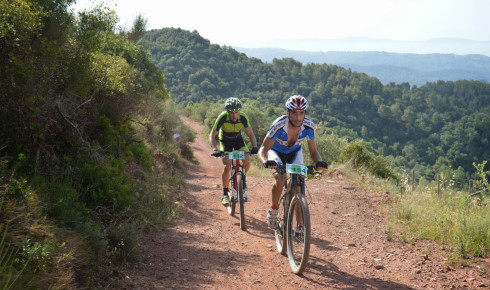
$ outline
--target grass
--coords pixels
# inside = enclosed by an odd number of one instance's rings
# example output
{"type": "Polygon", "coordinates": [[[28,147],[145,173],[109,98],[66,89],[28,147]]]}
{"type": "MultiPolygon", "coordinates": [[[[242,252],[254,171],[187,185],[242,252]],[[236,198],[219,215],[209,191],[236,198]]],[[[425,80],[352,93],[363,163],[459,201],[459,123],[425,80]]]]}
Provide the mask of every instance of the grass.
{"type": "Polygon", "coordinates": [[[449,260],[454,263],[465,264],[469,262],[474,258],[488,257],[490,250],[490,198],[486,197],[482,201],[478,198],[469,196],[467,192],[445,189],[438,195],[435,184],[427,183],[419,186],[412,190],[401,190],[399,185],[382,178],[378,178],[368,172],[353,168],[348,164],[338,164],[337,169],[341,171],[345,179],[350,181],[354,186],[364,189],[372,199],[380,198],[379,209],[387,218],[388,224],[386,234],[388,240],[409,243],[415,243],[419,240],[433,240],[445,246],[449,260]]]}
{"type": "MultiPolygon", "coordinates": [[[[10,245],[6,245],[5,240],[8,233],[8,226],[5,226],[0,242],[0,284],[3,285],[1,289],[9,289],[13,287],[19,287],[28,283],[29,282],[21,281],[19,279],[25,270],[29,263],[29,261],[24,261],[21,263],[16,262],[16,257],[19,251],[10,247],[10,245]]],[[[1,210],[1,204],[0,207],[1,210]]]]}
{"type": "Polygon", "coordinates": [[[272,179],[272,175],[270,171],[270,169],[264,168],[256,156],[252,156],[251,166],[247,174],[248,176],[265,177],[271,177],[271,181],[272,179]]]}
{"type": "Polygon", "coordinates": [[[0,284],[3,289],[22,289],[28,287],[34,289],[48,287],[64,289],[73,287],[71,278],[74,271],[73,256],[73,246],[61,241],[57,237],[65,239],[68,235],[58,235],[51,222],[42,217],[42,206],[37,196],[37,191],[28,186],[22,179],[11,176],[0,189],[0,230],[2,234],[0,245],[0,284]]]}
{"type": "Polygon", "coordinates": [[[391,221],[398,225],[403,232],[410,233],[417,239],[425,239],[437,241],[449,246],[452,251],[458,258],[481,257],[487,256],[490,250],[490,206],[486,203],[480,203],[475,199],[470,198],[467,193],[451,190],[447,190],[438,195],[429,190],[425,189],[408,192],[401,197],[399,202],[393,208],[389,217],[391,221]]]}

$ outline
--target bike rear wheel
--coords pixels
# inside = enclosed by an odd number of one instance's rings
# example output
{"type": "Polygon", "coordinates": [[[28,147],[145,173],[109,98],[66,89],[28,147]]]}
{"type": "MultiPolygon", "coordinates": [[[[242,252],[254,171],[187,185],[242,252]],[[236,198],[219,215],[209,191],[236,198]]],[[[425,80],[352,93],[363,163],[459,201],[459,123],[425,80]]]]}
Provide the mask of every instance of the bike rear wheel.
{"type": "Polygon", "coordinates": [[[302,194],[295,194],[291,201],[289,208],[287,224],[287,247],[288,257],[292,271],[299,276],[304,271],[309,258],[309,254],[311,238],[311,234],[310,215],[308,205],[305,196],[302,194]]]}
{"type": "Polygon", "coordinates": [[[247,229],[246,228],[245,222],[244,207],[244,190],[243,177],[242,173],[238,173],[236,176],[237,181],[236,181],[238,196],[238,200],[240,212],[240,228],[243,230],[247,229]]]}
{"type": "Polygon", "coordinates": [[[283,194],[280,199],[279,204],[278,220],[276,225],[275,232],[275,237],[277,249],[280,254],[285,255],[287,251],[287,237],[286,233],[287,217],[288,212],[287,211],[288,202],[287,199],[287,194],[283,194]]]}

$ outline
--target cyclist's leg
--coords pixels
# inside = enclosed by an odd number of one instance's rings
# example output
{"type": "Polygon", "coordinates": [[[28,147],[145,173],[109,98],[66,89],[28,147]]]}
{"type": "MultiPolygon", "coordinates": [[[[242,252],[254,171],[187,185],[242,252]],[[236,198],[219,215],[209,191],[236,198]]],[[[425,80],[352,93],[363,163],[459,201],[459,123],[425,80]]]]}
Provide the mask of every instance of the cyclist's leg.
{"type": "MultiPolygon", "coordinates": [[[[304,165],[304,160],[302,148],[301,146],[298,151],[296,151],[295,155],[292,157],[289,163],[292,164],[304,165]]],[[[299,193],[300,193],[301,189],[299,185],[296,189],[296,192],[299,193]]]]}
{"type": "MultiPolygon", "coordinates": [[[[231,170],[231,161],[227,156],[221,159],[224,166],[223,168],[222,179],[223,188],[228,188],[229,186],[229,177],[231,170]]],[[[231,152],[233,148],[233,144],[230,144],[226,142],[220,142],[220,150],[224,152],[231,152]]]]}
{"type": "MultiPolygon", "coordinates": [[[[271,203],[272,208],[277,208],[280,197],[280,196],[285,185],[287,180],[287,175],[284,173],[278,173],[276,169],[271,169],[271,171],[275,179],[275,183],[272,188],[272,205],[271,203]]],[[[268,152],[268,160],[272,160],[276,161],[277,164],[282,165],[284,164],[283,161],[279,155],[275,150],[271,149],[268,152]]]]}
{"type": "MultiPolygon", "coordinates": [[[[280,173],[275,169],[270,169],[275,179],[275,182],[272,188],[272,193],[271,197],[272,201],[270,208],[268,210],[267,219],[267,223],[270,228],[275,228],[277,222],[279,211],[279,200],[283,189],[286,183],[287,179],[287,175],[284,173],[280,173]]],[[[283,161],[282,160],[275,150],[272,149],[268,151],[268,160],[274,160],[278,164],[282,165],[283,161]]]]}
{"type": "MultiPolygon", "coordinates": [[[[228,195],[229,189],[229,184],[230,180],[229,178],[231,170],[231,160],[227,157],[226,157],[222,159],[223,166],[224,164],[222,175],[223,196],[221,200],[222,204],[226,207],[229,203],[229,199],[228,195]]],[[[230,145],[226,142],[220,141],[220,151],[227,152],[232,151],[232,146],[230,149],[230,145]]]]}
{"type": "MultiPolygon", "coordinates": [[[[238,142],[234,149],[238,151],[249,151],[248,147],[245,143],[243,139],[239,141],[238,142]]],[[[245,169],[245,173],[247,173],[251,165],[250,164],[250,156],[249,154],[245,154],[245,158],[243,161],[243,162],[245,169]]]]}

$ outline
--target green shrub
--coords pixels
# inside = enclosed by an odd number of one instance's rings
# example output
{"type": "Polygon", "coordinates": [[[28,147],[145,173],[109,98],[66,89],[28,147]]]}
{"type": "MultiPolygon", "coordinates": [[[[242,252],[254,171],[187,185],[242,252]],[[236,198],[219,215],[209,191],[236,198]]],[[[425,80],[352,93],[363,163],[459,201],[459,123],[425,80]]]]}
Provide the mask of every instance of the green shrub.
{"type": "Polygon", "coordinates": [[[186,114],[192,119],[198,122],[203,123],[206,117],[207,113],[209,109],[209,103],[207,102],[203,102],[201,103],[193,103],[186,106],[185,109],[186,114]]]}
{"type": "Polygon", "coordinates": [[[104,208],[109,211],[116,213],[132,204],[132,186],[133,182],[129,176],[124,170],[123,162],[120,159],[110,158],[85,163],[79,171],[80,193],[81,199],[89,209],[94,210],[97,208],[104,208]]]}
{"type": "Polygon", "coordinates": [[[143,143],[132,143],[129,147],[129,152],[125,155],[133,157],[127,159],[134,159],[135,162],[142,166],[145,170],[150,170],[152,165],[152,156],[151,154],[143,143]]]}
{"type": "Polygon", "coordinates": [[[356,167],[363,167],[361,166],[369,167],[373,159],[372,153],[367,150],[364,141],[360,140],[355,141],[351,142],[341,151],[341,157],[340,162],[350,162],[356,167]]]}
{"type": "Polygon", "coordinates": [[[381,156],[376,156],[372,162],[371,161],[370,171],[375,175],[382,178],[387,178],[392,179],[396,181],[399,181],[399,177],[389,166],[387,162],[385,157],[381,156]]]}
{"type": "Polygon", "coordinates": [[[196,137],[196,133],[190,128],[189,127],[182,124],[179,124],[177,128],[175,128],[175,132],[179,134],[180,135],[177,139],[176,141],[180,143],[190,143],[194,141],[196,137]]]}
{"type": "Polygon", "coordinates": [[[112,124],[111,120],[106,116],[104,115],[99,115],[97,120],[97,124],[95,136],[98,141],[100,145],[105,146],[111,145],[112,146],[116,145],[114,148],[117,148],[117,140],[116,142],[117,138],[118,135],[112,124]]]}
{"type": "MultiPolygon", "coordinates": [[[[485,159],[481,164],[477,164],[473,161],[473,165],[476,170],[476,174],[479,179],[477,181],[477,185],[480,191],[483,193],[489,194],[490,186],[490,182],[488,181],[488,177],[490,177],[490,170],[486,171],[484,169],[487,162],[485,159]]],[[[483,194],[480,195],[483,196],[483,194]]]]}
{"type": "Polygon", "coordinates": [[[22,246],[22,255],[25,263],[30,262],[29,266],[33,272],[50,272],[52,268],[56,265],[57,256],[62,250],[65,246],[65,243],[58,243],[55,239],[47,238],[42,242],[34,242],[29,239],[24,239],[22,246]]]}
{"type": "Polygon", "coordinates": [[[79,192],[67,181],[57,181],[55,180],[48,182],[37,178],[36,184],[40,192],[43,192],[44,199],[46,200],[45,207],[46,214],[50,217],[63,224],[72,228],[76,228],[78,224],[83,223],[89,216],[89,212],[86,206],[80,200],[79,192]]]}
{"type": "Polygon", "coordinates": [[[134,224],[126,223],[116,226],[110,227],[107,231],[107,238],[109,249],[110,255],[114,258],[114,262],[118,263],[133,262],[137,260],[139,254],[137,242],[138,236],[138,230],[134,224]]]}
{"type": "Polygon", "coordinates": [[[384,178],[389,178],[398,181],[400,180],[399,176],[389,167],[385,158],[381,156],[376,156],[372,153],[367,150],[365,142],[361,140],[357,140],[349,143],[341,152],[340,162],[351,162],[355,168],[363,167],[373,174],[379,177],[384,178]]]}
{"type": "Polygon", "coordinates": [[[345,138],[339,138],[333,134],[324,134],[317,137],[316,141],[318,150],[323,160],[327,161],[330,164],[339,160],[341,156],[342,149],[346,147],[348,143],[345,138]]]}

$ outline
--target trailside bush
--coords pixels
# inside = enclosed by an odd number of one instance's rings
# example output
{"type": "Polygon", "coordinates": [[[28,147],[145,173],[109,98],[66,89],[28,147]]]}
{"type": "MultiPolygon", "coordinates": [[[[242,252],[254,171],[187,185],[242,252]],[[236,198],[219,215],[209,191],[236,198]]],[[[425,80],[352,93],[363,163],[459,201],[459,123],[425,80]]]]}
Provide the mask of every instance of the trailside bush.
{"type": "Polygon", "coordinates": [[[350,142],[341,152],[340,162],[350,162],[357,168],[363,167],[375,175],[379,177],[386,178],[390,178],[396,181],[399,181],[399,177],[388,165],[385,158],[381,156],[376,156],[372,153],[367,150],[365,142],[361,140],[355,140],[357,141],[350,142]]]}
{"type": "MultiPolygon", "coordinates": [[[[90,288],[90,281],[102,288],[99,279],[111,280],[109,268],[120,262],[127,262],[131,250],[119,249],[120,255],[114,255],[112,249],[119,237],[129,233],[132,239],[137,240],[137,229],[123,227],[128,221],[131,208],[131,223],[143,223],[156,217],[166,222],[173,216],[172,203],[168,203],[163,176],[155,177],[153,154],[157,146],[177,147],[172,137],[178,122],[171,104],[164,102],[169,96],[164,84],[163,72],[153,64],[148,52],[122,34],[116,33],[117,15],[102,4],[75,15],[67,8],[74,1],[46,0],[1,0],[0,5],[0,72],[0,171],[1,175],[0,192],[0,230],[4,229],[3,220],[13,220],[8,231],[30,240],[25,245],[26,257],[37,263],[34,279],[45,288],[75,288],[65,285],[60,285],[57,280],[63,273],[47,273],[52,262],[44,253],[57,254],[63,249],[57,246],[69,239],[58,231],[74,231],[78,239],[69,246],[85,252],[77,253],[77,265],[69,268],[77,273],[77,281],[90,288]],[[152,133],[148,139],[134,123],[140,120],[152,133]],[[30,227],[53,237],[51,241],[37,237],[37,232],[29,232],[30,227]],[[144,111],[151,107],[153,115],[161,118],[148,118],[144,111]],[[56,232],[42,223],[57,224],[56,232]],[[143,174],[130,177],[131,169],[143,174]],[[145,221],[138,220],[143,214],[145,221]],[[29,207],[32,202],[37,206],[29,207]]],[[[182,147],[191,137],[185,132],[182,147]]],[[[17,259],[17,251],[3,251],[13,255],[17,259]]],[[[74,280],[72,275],[65,275],[67,280],[74,280]]],[[[20,248],[19,243],[12,243],[12,247],[20,248]]],[[[172,171],[172,178],[179,176],[172,171]]],[[[125,240],[125,245],[133,243],[125,240]]]]}
{"type": "Polygon", "coordinates": [[[109,228],[106,236],[108,241],[109,251],[111,255],[115,258],[115,261],[120,263],[129,262],[133,262],[137,260],[139,252],[137,244],[137,238],[138,236],[136,226],[133,224],[128,223],[124,223],[114,227],[109,228]]]}
{"type": "Polygon", "coordinates": [[[46,202],[46,206],[45,210],[48,217],[53,218],[62,224],[75,229],[77,225],[86,221],[89,216],[89,211],[86,205],[79,200],[79,193],[70,182],[64,181],[58,181],[54,180],[48,182],[40,179],[36,181],[36,185],[46,202]]]}
{"type": "Polygon", "coordinates": [[[111,157],[105,159],[87,162],[78,171],[80,190],[80,198],[90,210],[97,210],[102,208],[111,213],[117,213],[129,206],[133,203],[132,195],[133,191],[132,187],[133,183],[128,175],[124,170],[124,163],[119,159],[111,157]]]}

